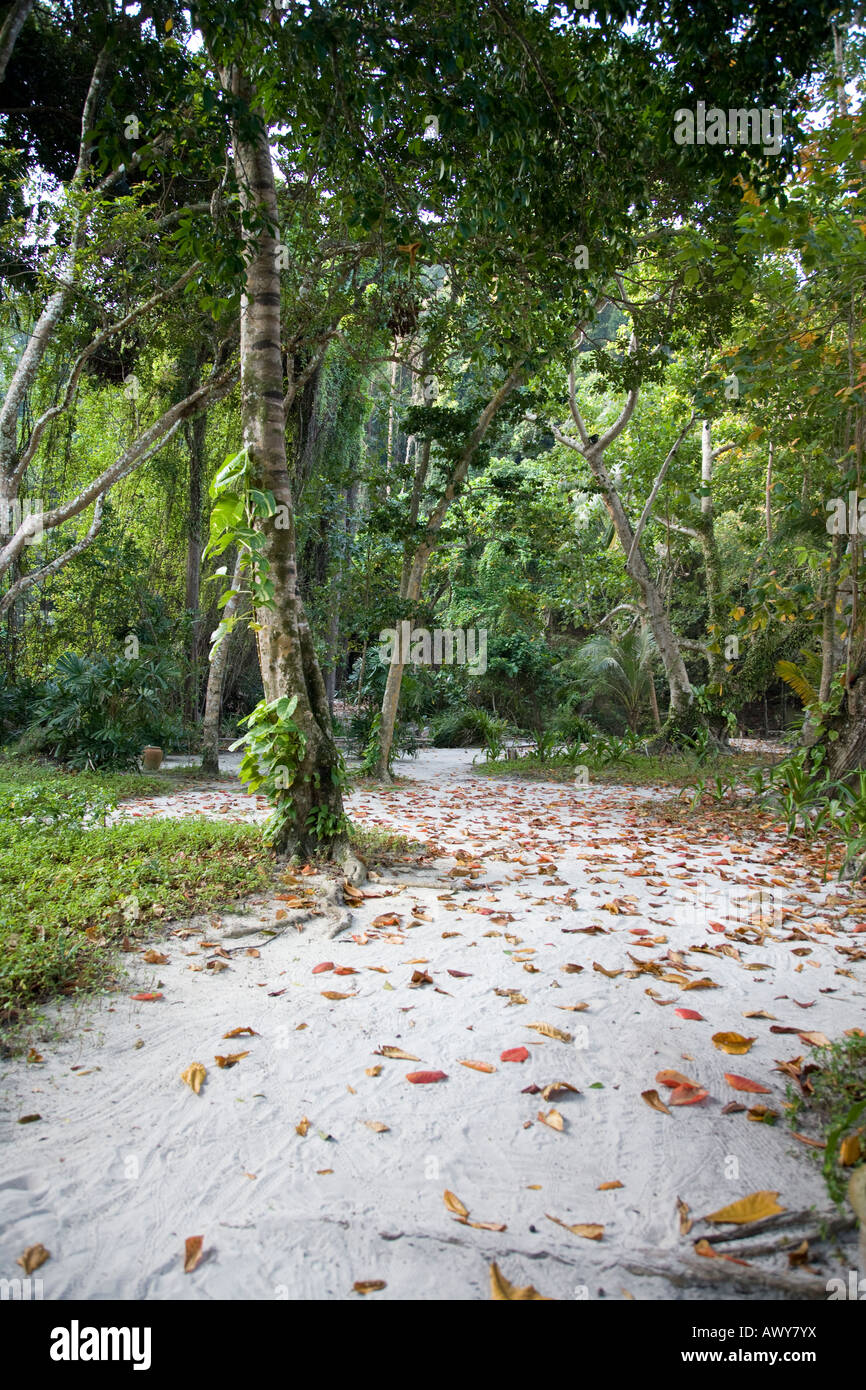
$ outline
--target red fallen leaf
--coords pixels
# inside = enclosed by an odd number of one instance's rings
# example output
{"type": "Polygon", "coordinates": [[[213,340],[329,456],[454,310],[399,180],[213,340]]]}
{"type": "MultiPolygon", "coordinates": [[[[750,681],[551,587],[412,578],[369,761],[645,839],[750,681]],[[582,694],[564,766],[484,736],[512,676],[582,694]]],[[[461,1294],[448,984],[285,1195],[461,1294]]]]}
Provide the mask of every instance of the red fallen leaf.
{"type": "Polygon", "coordinates": [[[726,929],[724,924],[712,921],[708,921],[708,926],[714,931],[718,933],[724,933],[726,929]]]}
{"type": "Polygon", "coordinates": [[[158,992],[144,992],[131,995],[130,998],[136,1001],[150,1002],[159,1000],[164,997],[162,993],[158,992]]]}
{"type": "Polygon", "coordinates": [[[771,1089],[754,1081],[737,1074],[725,1073],[724,1077],[727,1083],[735,1090],[749,1092],[769,1094],[771,1089]]]}
{"type": "Polygon", "coordinates": [[[334,972],[335,974],[340,976],[353,975],[358,973],[354,968],[348,967],[335,967],[334,972]]]}
{"type": "Polygon", "coordinates": [[[457,978],[465,978],[471,976],[471,972],[465,972],[454,969],[448,969],[447,973],[451,976],[457,978]]]}
{"type": "Polygon", "coordinates": [[[508,1062],[521,1063],[527,1061],[530,1054],[524,1046],[510,1049],[502,1052],[500,1058],[501,1062],[508,1062]]]}
{"type": "Polygon", "coordinates": [[[530,1094],[536,1094],[540,1093],[541,1089],[538,1085],[532,1083],[525,1088],[523,1088],[521,1093],[530,1094]]]}
{"type": "Polygon", "coordinates": [[[328,961],[319,964],[312,968],[312,973],[315,974],[322,973],[328,971],[335,970],[334,962],[328,961]]]}
{"type": "Polygon", "coordinates": [[[668,1105],[687,1105],[696,1104],[707,1098],[708,1091],[690,1086],[681,1085],[674,1088],[668,1098],[668,1105]]]}
{"type": "Polygon", "coordinates": [[[700,1021],[706,1021],[703,1015],[694,1010],[686,1008],[676,1008],[675,1014],[684,1019],[700,1021]]]}
{"type": "Polygon", "coordinates": [[[441,1071],[421,1071],[407,1074],[406,1079],[413,1084],[429,1084],[441,1081],[447,1078],[447,1074],[441,1071]]]}

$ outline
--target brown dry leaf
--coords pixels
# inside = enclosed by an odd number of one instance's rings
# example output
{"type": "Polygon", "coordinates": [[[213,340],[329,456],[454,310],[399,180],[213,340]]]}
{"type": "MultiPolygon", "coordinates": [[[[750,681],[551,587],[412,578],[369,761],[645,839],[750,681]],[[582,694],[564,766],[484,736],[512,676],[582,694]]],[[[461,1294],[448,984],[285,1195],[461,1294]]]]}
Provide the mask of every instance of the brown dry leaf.
{"type": "Polygon", "coordinates": [[[775,1016],[763,1010],[758,1010],[744,1013],[743,1016],[749,1019],[761,1019],[773,1021],[777,1021],[775,1016]]]}
{"type": "Polygon", "coordinates": [[[554,1301],[541,1294],[531,1285],[520,1287],[512,1285],[501,1272],[496,1262],[490,1264],[491,1297],[493,1301],[554,1301]]]}
{"type": "Polygon", "coordinates": [[[783,1213],[786,1209],[780,1205],[777,1200],[779,1195],[778,1191],[760,1190],[745,1197],[703,1218],[705,1220],[720,1223],[744,1224],[760,1220],[770,1216],[783,1213]]]}
{"type": "Polygon", "coordinates": [[[301,1137],[305,1137],[309,1130],[311,1123],[307,1117],[303,1117],[301,1121],[296,1126],[296,1131],[301,1137]]]}
{"type": "Polygon", "coordinates": [[[571,1092],[576,1094],[580,1094],[579,1089],[568,1083],[559,1080],[558,1082],[550,1083],[543,1088],[541,1092],[545,1101],[549,1101],[556,1098],[557,1095],[563,1092],[571,1092]]]}
{"type": "Polygon", "coordinates": [[[374,1077],[380,1075],[383,1069],[381,1065],[375,1065],[375,1066],[365,1069],[365,1074],[374,1077]]]}
{"type": "Polygon", "coordinates": [[[570,1043],[573,1039],[570,1033],[558,1029],[546,1023],[531,1023],[524,1026],[539,1032],[544,1036],[553,1039],[566,1043],[570,1043]]]}
{"type": "Polygon", "coordinates": [[[672,1113],[668,1107],[661,1099],[657,1090],[652,1089],[641,1092],[642,1097],[650,1107],[662,1113],[671,1115],[672,1113]]]}
{"type": "Polygon", "coordinates": [[[49,1251],[40,1243],[36,1243],[23,1251],[16,1262],[28,1277],[51,1257],[49,1251]]]}
{"type": "Polygon", "coordinates": [[[487,1062],[471,1060],[459,1059],[459,1064],[474,1070],[486,1073],[492,1073],[496,1071],[496,1067],[487,1062]]]}
{"type": "Polygon", "coordinates": [[[146,963],[154,965],[161,965],[169,963],[169,957],[152,949],[142,953],[142,960],[146,963]]]}
{"type": "Polygon", "coordinates": [[[232,1067],[245,1057],[249,1055],[249,1051],[245,1051],[239,1053],[223,1055],[215,1055],[215,1060],[220,1069],[226,1069],[232,1067]]]}
{"type": "Polygon", "coordinates": [[[564,1222],[559,1219],[546,1214],[548,1219],[568,1230],[573,1234],[588,1239],[596,1241],[602,1239],[605,1229],[603,1225],[592,1223],[578,1223],[572,1225],[564,1222]]]}
{"type": "Polygon", "coordinates": [[[184,1273],[190,1273],[194,1271],[203,1257],[203,1236],[199,1235],[185,1238],[184,1273]]]}
{"type": "Polygon", "coordinates": [[[32,1064],[39,1064],[44,1061],[44,1057],[35,1048],[31,1047],[28,1052],[26,1059],[27,1063],[32,1064]]]}
{"type": "Polygon", "coordinates": [[[394,1046],[384,1046],[375,1051],[375,1055],[380,1055],[389,1058],[394,1059],[414,1061],[421,1061],[418,1057],[408,1053],[401,1049],[394,1046]]]}
{"type": "Polygon", "coordinates": [[[353,1290],[359,1294],[363,1295],[383,1289],[387,1286],[386,1281],[382,1280],[370,1280],[366,1281],[356,1281],[353,1285],[353,1290]]]}
{"type": "Polygon", "coordinates": [[[389,1132],[389,1127],[382,1122],[374,1121],[365,1121],[364,1124],[376,1133],[389,1132]]]}
{"type": "Polygon", "coordinates": [[[560,1113],[555,1109],[551,1109],[546,1116],[543,1111],[539,1111],[537,1117],[538,1121],[559,1132],[562,1132],[564,1128],[564,1120],[560,1113]]]}
{"type": "Polygon", "coordinates": [[[795,1267],[807,1265],[809,1258],[809,1244],[807,1239],[804,1239],[799,1246],[793,1250],[788,1252],[788,1261],[790,1267],[795,1267]]]}
{"type": "Polygon", "coordinates": [[[749,1052],[756,1038],[752,1037],[745,1037],[735,1032],[720,1032],[713,1035],[711,1040],[718,1049],[730,1055],[743,1055],[749,1052]]]}
{"type": "Polygon", "coordinates": [[[593,970],[604,975],[609,978],[616,978],[622,971],[621,969],[617,970],[609,970],[604,967],[598,962],[593,962],[593,970]]]}
{"type": "Polygon", "coordinates": [[[583,971],[584,967],[581,965],[573,963],[567,963],[559,968],[566,973],[579,973],[583,971]]]}
{"type": "Polygon", "coordinates": [[[196,1094],[200,1093],[201,1087],[206,1076],[206,1069],[203,1064],[194,1061],[181,1075],[181,1080],[191,1087],[196,1094]]]}
{"type": "Polygon", "coordinates": [[[216,958],[217,959],[212,959],[207,962],[206,969],[215,972],[219,972],[230,968],[226,961],[216,958]]]}
{"type": "Polygon", "coordinates": [[[451,1191],[446,1189],[443,1195],[444,1204],[449,1211],[461,1217],[466,1218],[469,1216],[469,1211],[456,1195],[451,1191]]]}
{"type": "Polygon", "coordinates": [[[230,1031],[223,1035],[223,1039],[226,1040],[245,1035],[254,1036],[259,1036],[251,1027],[239,1027],[230,1031]]]}
{"type": "Polygon", "coordinates": [[[251,947],[247,947],[244,953],[247,957],[260,958],[261,953],[257,948],[251,947]]]}
{"type": "Polygon", "coordinates": [[[507,1225],[503,1223],[468,1221],[462,1218],[458,1218],[463,1224],[475,1229],[491,1231],[500,1233],[507,1230],[507,1225]]]}
{"type": "Polygon", "coordinates": [[[809,1045],[817,1047],[828,1047],[832,1045],[830,1040],[824,1033],[815,1031],[809,1032],[800,1032],[799,1036],[802,1041],[809,1045]]]}
{"type": "Polygon", "coordinates": [[[623,1188],[624,1184],[618,1180],[614,1180],[600,1184],[597,1188],[598,1191],[603,1191],[623,1188]]]}
{"type": "Polygon", "coordinates": [[[690,1209],[689,1205],[677,1196],[677,1210],[679,1218],[679,1231],[681,1235],[688,1235],[692,1228],[693,1224],[693,1220],[690,1216],[690,1209]]]}

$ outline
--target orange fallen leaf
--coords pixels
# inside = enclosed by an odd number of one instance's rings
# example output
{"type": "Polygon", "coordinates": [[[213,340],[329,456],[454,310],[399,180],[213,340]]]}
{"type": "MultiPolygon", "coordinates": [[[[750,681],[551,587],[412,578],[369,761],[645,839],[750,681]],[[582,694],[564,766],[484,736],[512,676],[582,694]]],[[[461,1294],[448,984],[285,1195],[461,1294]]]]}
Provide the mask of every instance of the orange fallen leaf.
{"type": "Polygon", "coordinates": [[[736,1074],[728,1073],[724,1073],[724,1080],[735,1090],[747,1092],[768,1094],[771,1093],[770,1089],[757,1082],[736,1074]]]}
{"type": "Polygon", "coordinates": [[[223,1039],[226,1040],[245,1035],[254,1036],[259,1036],[251,1027],[246,1026],[236,1028],[223,1035],[223,1039]]]}
{"type": "Polygon", "coordinates": [[[721,1032],[712,1035],[712,1042],[718,1049],[728,1054],[737,1055],[742,1055],[748,1052],[756,1039],[752,1037],[745,1037],[735,1032],[721,1032]]]}
{"type": "Polygon", "coordinates": [[[194,1271],[203,1257],[203,1236],[199,1235],[185,1238],[184,1273],[190,1273],[194,1271]]]}
{"type": "Polygon", "coordinates": [[[220,1069],[226,1069],[232,1067],[245,1057],[249,1055],[249,1051],[245,1051],[239,1053],[223,1055],[215,1055],[215,1060],[220,1069]]]}
{"type": "Polygon", "coordinates": [[[406,1079],[413,1084],[431,1084],[447,1079],[447,1074],[441,1071],[420,1071],[407,1074],[406,1079]]]}
{"type": "Polygon", "coordinates": [[[471,1069],[486,1073],[493,1073],[496,1069],[492,1064],[481,1061],[459,1059],[459,1064],[471,1069]]]}
{"type": "Polygon", "coordinates": [[[49,1251],[39,1242],[25,1249],[16,1262],[24,1271],[28,1277],[51,1257],[49,1251]]]}

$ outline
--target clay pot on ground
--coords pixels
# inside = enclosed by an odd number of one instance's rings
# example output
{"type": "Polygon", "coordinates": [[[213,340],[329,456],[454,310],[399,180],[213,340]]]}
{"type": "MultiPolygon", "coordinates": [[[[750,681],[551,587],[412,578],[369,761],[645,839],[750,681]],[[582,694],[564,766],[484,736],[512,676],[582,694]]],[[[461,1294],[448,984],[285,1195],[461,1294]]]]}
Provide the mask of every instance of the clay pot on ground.
{"type": "Polygon", "coordinates": [[[159,769],[162,763],[164,755],[162,748],[155,746],[146,746],[142,752],[142,759],[144,770],[149,771],[155,771],[159,769]]]}

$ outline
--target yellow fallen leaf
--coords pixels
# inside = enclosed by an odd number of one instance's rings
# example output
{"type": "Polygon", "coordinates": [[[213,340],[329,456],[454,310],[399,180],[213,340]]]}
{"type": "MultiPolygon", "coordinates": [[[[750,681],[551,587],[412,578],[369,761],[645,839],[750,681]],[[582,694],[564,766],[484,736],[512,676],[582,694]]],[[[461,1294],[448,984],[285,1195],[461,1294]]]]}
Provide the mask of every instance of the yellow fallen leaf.
{"type": "Polygon", "coordinates": [[[546,1296],[542,1295],[531,1285],[520,1287],[512,1285],[499,1269],[498,1265],[494,1262],[490,1266],[491,1297],[493,1301],[554,1301],[546,1296]]]}
{"type": "Polygon", "coordinates": [[[301,1121],[296,1126],[296,1131],[301,1137],[305,1137],[310,1127],[311,1123],[307,1117],[303,1117],[301,1121]]]}
{"type": "Polygon", "coordinates": [[[778,1191],[760,1190],[745,1197],[703,1218],[706,1220],[721,1223],[745,1224],[784,1212],[787,1209],[779,1205],[777,1199],[779,1195],[778,1191]]]}
{"type": "Polygon", "coordinates": [[[840,1164],[847,1167],[853,1166],[861,1158],[862,1147],[859,1134],[854,1134],[846,1137],[841,1143],[839,1157],[840,1164]]]}
{"type": "Polygon", "coordinates": [[[551,1109],[546,1116],[543,1111],[539,1111],[537,1117],[538,1121],[559,1132],[562,1132],[564,1128],[564,1120],[560,1113],[556,1109],[551,1109]]]}
{"type": "Polygon", "coordinates": [[[756,1038],[752,1037],[746,1037],[734,1032],[721,1032],[712,1035],[712,1042],[719,1050],[731,1055],[742,1055],[749,1052],[756,1038]]]}
{"type": "Polygon", "coordinates": [[[531,1023],[524,1026],[534,1030],[549,1038],[569,1043],[573,1040],[571,1034],[562,1030],[558,1029],[547,1023],[531,1023]]]}
{"type": "Polygon", "coordinates": [[[378,1065],[365,1069],[365,1074],[374,1077],[379,1076],[383,1069],[381,1065],[378,1065]]]}
{"type": "Polygon", "coordinates": [[[455,1214],[465,1218],[469,1216],[469,1211],[454,1193],[446,1189],[443,1195],[443,1199],[447,1209],[455,1214]]]}
{"type": "Polygon", "coordinates": [[[201,1087],[206,1076],[206,1069],[202,1063],[194,1062],[181,1074],[181,1078],[187,1085],[191,1087],[196,1094],[200,1093],[201,1087]]]}
{"type": "Polygon", "coordinates": [[[368,1127],[376,1133],[389,1132],[389,1127],[382,1122],[374,1121],[365,1121],[366,1126],[368,1127]]]}
{"type": "Polygon", "coordinates": [[[604,1233],[604,1225],[592,1223],[579,1223],[572,1225],[564,1222],[559,1219],[546,1214],[547,1218],[575,1235],[592,1240],[601,1240],[604,1233]]]}

